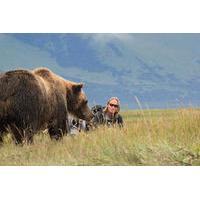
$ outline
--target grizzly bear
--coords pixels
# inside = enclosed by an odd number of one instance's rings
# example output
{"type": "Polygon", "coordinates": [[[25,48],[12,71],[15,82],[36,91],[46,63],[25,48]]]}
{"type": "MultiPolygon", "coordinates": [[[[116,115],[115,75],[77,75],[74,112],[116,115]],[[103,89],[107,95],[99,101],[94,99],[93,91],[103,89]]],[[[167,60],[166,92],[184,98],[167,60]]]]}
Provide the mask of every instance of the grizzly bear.
{"type": "Polygon", "coordinates": [[[12,133],[14,139],[17,144],[25,142],[32,143],[34,133],[40,130],[48,129],[49,134],[52,139],[60,139],[64,133],[69,132],[68,113],[69,113],[81,119],[89,121],[93,115],[87,104],[87,98],[83,91],[82,92],[83,84],[81,83],[77,83],[66,80],[46,68],[37,68],[33,71],[25,70],[19,70],[9,71],[0,75],[0,141],[2,142],[3,134],[9,129],[12,133]]]}

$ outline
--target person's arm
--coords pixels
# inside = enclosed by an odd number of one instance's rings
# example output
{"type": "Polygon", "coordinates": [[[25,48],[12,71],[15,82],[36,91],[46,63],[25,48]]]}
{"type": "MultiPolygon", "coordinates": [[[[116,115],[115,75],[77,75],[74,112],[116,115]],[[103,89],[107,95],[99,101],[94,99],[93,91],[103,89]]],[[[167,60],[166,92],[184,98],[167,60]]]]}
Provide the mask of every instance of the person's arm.
{"type": "Polygon", "coordinates": [[[118,115],[117,121],[119,126],[122,127],[123,127],[123,119],[121,115],[118,115]]]}
{"type": "Polygon", "coordinates": [[[97,112],[94,116],[92,120],[92,123],[94,127],[96,127],[100,124],[103,124],[103,114],[101,112],[97,112]]]}

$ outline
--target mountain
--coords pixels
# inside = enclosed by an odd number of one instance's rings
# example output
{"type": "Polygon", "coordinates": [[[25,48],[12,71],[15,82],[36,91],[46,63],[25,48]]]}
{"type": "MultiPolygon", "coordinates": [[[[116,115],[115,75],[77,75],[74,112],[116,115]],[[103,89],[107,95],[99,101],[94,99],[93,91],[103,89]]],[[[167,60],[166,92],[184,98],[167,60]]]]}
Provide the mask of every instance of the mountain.
{"type": "Polygon", "coordinates": [[[118,96],[121,100],[123,108],[134,108],[138,107],[135,96],[140,100],[143,107],[157,108],[164,107],[174,107],[191,104],[195,106],[200,106],[200,96],[199,92],[200,86],[200,34],[45,34],[16,34],[0,34],[0,70],[4,71],[20,67],[31,69],[38,66],[47,66],[56,73],[70,80],[85,83],[85,91],[89,99],[91,105],[98,103],[104,104],[109,97],[114,96],[118,96]]]}

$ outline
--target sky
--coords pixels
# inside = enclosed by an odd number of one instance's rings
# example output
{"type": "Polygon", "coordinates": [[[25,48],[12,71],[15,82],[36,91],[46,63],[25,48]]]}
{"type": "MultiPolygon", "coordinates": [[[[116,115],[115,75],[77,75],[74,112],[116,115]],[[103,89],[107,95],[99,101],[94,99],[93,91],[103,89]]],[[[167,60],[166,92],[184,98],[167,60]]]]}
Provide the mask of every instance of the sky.
{"type": "Polygon", "coordinates": [[[133,108],[138,106],[135,101],[135,95],[142,102],[150,107],[177,107],[177,102],[181,101],[187,104],[199,105],[199,96],[198,94],[200,82],[200,49],[199,45],[200,39],[200,34],[146,34],[118,33],[70,34],[16,34],[0,34],[0,70],[5,71],[20,68],[32,69],[38,67],[43,66],[47,67],[59,75],[69,80],[85,83],[85,90],[88,95],[91,104],[99,103],[104,104],[112,96],[119,96],[124,107],[133,108]]]}

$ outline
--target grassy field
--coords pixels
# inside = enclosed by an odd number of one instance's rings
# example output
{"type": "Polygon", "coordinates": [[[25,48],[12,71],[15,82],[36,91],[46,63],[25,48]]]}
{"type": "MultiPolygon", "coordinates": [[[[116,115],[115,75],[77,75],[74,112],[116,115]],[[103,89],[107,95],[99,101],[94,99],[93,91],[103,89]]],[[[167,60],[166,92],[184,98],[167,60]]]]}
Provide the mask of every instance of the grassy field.
{"type": "Polygon", "coordinates": [[[12,141],[10,135],[6,136],[4,139],[4,143],[0,148],[0,165],[58,165],[200,165],[200,109],[187,109],[161,110],[140,110],[121,112],[125,125],[123,129],[102,127],[88,133],[89,134],[81,133],[75,136],[65,136],[61,142],[51,141],[48,135],[43,133],[35,135],[33,145],[16,146],[12,141]]]}

